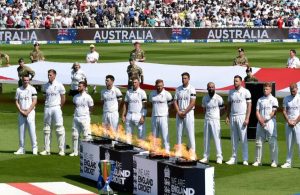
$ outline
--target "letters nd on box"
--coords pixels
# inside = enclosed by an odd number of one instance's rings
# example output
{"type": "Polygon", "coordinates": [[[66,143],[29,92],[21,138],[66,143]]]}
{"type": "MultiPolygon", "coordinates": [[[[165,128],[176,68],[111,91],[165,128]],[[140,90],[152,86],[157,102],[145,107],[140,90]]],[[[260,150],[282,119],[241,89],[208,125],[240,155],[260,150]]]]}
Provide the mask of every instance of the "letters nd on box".
{"type": "Polygon", "coordinates": [[[100,147],[100,160],[104,160],[104,159],[108,160],[105,157],[109,156],[110,160],[116,161],[115,162],[115,168],[110,186],[113,190],[122,191],[132,192],[133,190],[133,154],[137,154],[141,151],[135,150],[117,150],[110,146],[104,145],[100,147]]]}

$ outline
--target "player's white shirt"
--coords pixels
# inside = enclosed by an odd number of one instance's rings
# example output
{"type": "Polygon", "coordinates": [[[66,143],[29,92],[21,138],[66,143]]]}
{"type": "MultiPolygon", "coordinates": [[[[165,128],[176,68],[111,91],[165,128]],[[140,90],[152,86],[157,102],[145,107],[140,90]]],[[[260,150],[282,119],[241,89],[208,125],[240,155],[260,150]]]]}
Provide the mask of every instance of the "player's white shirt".
{"type": "Polygon", "coordinates": [[[79,70],[75,72],[76,71],[72,71],[71,74],[71,90],[78,90],[78,86],[79,82],[84,81],[85,81],[86,77],[85,73],[80,69],[79,70]]]}
{"type": "Polygon", "coordinates": [[[277,110],[278,106],[278,102],[277,98],[275,98],[271,93],[268,97],[264,96],[258,99],[256,106],[256,110],[258,110],[261,116],[265,119],[270,119],[270,113],[271,115],[272,111],[277,110]]]}
{"type": "Polygon", "coordinates": [[[152,116],[168,116],[169,112],[168,113],[169,108],[168,104],[171,100],[172,102],[172,96],[169,92],[164,89],[161,91],[162,92],[158,94],[156,90],[154,90],[150,93],[149,97],[149,101],[152,102],[152,116]]]}
{"type": "Polygon", "coordinates": [[[37,99],[37,92],[35,88],[33,86],[29,85],[25,88],[22,86],[18,88],[17,89],[15,97],[16,101],[17,99],[19,104],[22,110],[26,110],[29,109],[33,101],[33,99],[37,99]]]}
{"type": "Polygon", "coordinates": [[[293,58],[288,58],[287,64],[288,68],[300,68],[300,62],[298,57],[294,56],[293,58]]]}
{"type": "Polygon", "coordinates": [[[220,119],[220,108],[224,106],[224,102],[221,96],[217,94],[214,94],[212,98],[208,95],[204,96],[202,100],[202,107],[205,108],[206,112],[205,115],[205,119],[220,119]]]}
{"type": "Polygon", "coordinates": [[[147,101],[147,97],[145,91],[143,89],[139,88],[135,91],[132,89],[130,89],[126,92],[125,101],[126,102],[128,103],[128,112],[135,113],[144,113],[142,112],[143,108],[143,102],[147,101]]]}
{"type": "Polygon", "coordinates": [[[299,94],[296,94],[295,97],[291,95],[285,97],[283,101],[283,108],[285,108],[287,113],[288,119],[294,120],[297,119],[300,114],[300,98],[299,94]]]}
{"type": "Polygon", "coordinates": [[[232,116],[245,115],[247,110],[247,102],[251,102],[251,95],[248,89],[246,89],[242,87],[241,86],[239,90],[235,90],[235,89],[229,91],[228,100],[231,104],[231,108],[230,115],[232,116]]]}
{"type": "Polygon", "coordinates": [[[93,100],[91,96],[85,92],[84,91],[81,95],[80,93],[74,96],[73,101],[73,102],[75,106],[75,111],[74,116],[77,117],[88,117],[90,116],[90,112],[89,107],[95,106],[93,100]]]}
{"type": "Polygon", "coordinates": [[[113,85],[112,89],[105,89],[101,90],[101,101],[104,101],[103,108],[103,112],[114,112],[118,111],[119,107],[118,106],[118,101],[122,100],[122,95],[121,90],[114,86],[113,85]]]}
{"type": "Polygon", "coordinates": [[[95,59],[97,62],[99,59],[99,53],[95,51],[91,52],[89,52],[86,57],[87,64],[88,63],[94,63],[95,59]]]}
{"type": "MultiPolygon", "coordinates": [[[[191,85],[190,84],[185,88],[184,89],[183,85],[179,86],[176,90],[175,97],[174,95],[174,100],[177,101],[178,105],[180,111],[184,111],[188,106],[190,103],[191,99],[196,99],[196,92],[195,88],[191,85]]],[[[194,107],[193,108],[194,110],[194,107]]]]}
{"type": "Polygon", "coordinates": [[[52,84],[49,82],[44,85],[43,86],[43,91],[46,97],[45,106],[48,107],[59,106],[61,103],[61,95],[64,95],[65,93],[65,89],[63,85],[59,82],[55,80],[52,83],[52,84]]]}

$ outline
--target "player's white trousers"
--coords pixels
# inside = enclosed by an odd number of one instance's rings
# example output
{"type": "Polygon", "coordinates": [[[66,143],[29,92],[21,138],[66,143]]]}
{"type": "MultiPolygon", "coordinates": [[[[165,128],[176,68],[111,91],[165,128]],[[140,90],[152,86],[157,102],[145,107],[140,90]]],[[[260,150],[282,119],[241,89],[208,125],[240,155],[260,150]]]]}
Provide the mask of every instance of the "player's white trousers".
{"type": "Polygon", "coordinates": [[[265,127],[262,127],[259,123],[257,124],[256,133],[256,161],[260,163],[262,162],[261,160],[262,158],[263,148],[263,144],[266,140],[269,144],[271,158],[271,162],[273,162],[274,161],[277,165],[278,163],[278,151],[277,136],[277,132],[276,121],[277,120],[273,119],[267,122],[265,127]]]}
{"type": "Polygon", "coordinates": [[[75,154],[78,154],[78,149],[80,133],[82,132],[84,141],[88,141],[92,139],[91,133],[90,122],[90,117],[74,117],[73,122],[72,132],[73,150],[75,154]]]}
{"type": "Polygon", "coordinates": [[[159,137],[160,132],[162,134],[162,138],[164,143],[165,150],[168,151],[170,150],[169,142],[168,127],[168,116],[152,116],[151,122],[152,126],[152,132],[153,136],[158,137],[159,137]]]}
{"type": "Polygon", "coordinates": [[[285,127],[286,131],[286,137],[287,151],[287,155],[286,162],[290,163],[291,165],[293,153],[293,148],[295,141],[298,147],[298,152],[300,157],[300,123],[297,123],[294,127],[290,127],[287,123],[285,127]]]}
{"type": "Polygon", "coordinates": [[[50,148],[51,142],[50,144],[51,136],[51,126],[52,124],[55,125],[57,137],[57,139],[60,151],[64,152],[65,146],[65,130],[63,126],[63,122],[62,111],[60,106],[55,106],[51,107],[45,107],[44,112],[44,136],[45,150],[49,152],[50,152],[50,148]]]}
{"type": "Polygon", "coordinates": [[[118,129],[119,117],[119,112],[117,111],[115,112],[104,112],[102,117],[102,121],[103,125],[115,131],[119,130],[118,129]]]}
{"type": "Polygon", "coordinates": [[[129,143],[131,143],[131,135],[133,135],[133,131],[136,127],[138,131],[138,138],[140,139],[144,139],[145,135],[145,122],[142,124],[140,124],[140,120],[142,116],[142,114],[140,113],[136,113],[128,112],[126,116],[125,127],[126,127],[127,141],[129,143]]]}
{"type": "Polygon", "coordinates": [[[37,148],[37,140],[36,133],[35,116],[35,110],[32,110],[27,117],[25,117],[21,114],[19,113],[18,117],[19,133],[19,146],[20,148],[24,148],[25,140],[25,131],[27,127],[28,127],[30,138],[32,146],[32,149],[37,148]]]}
{"type": "Polygon", "coordinates": [[[195,137],[194,120],[194,110],[191,110],[190,112],[186,114],[186,117],[182,119],[177,114],[176,117],[177,137],[177,144],[182,144],[182,134],[184,129],[186,130],[189,140],[189,145],[190,149],[194,150],[194,152],[196,148],[195,143],[195,137]]]}
{"type": "Polygon", "coordinates": [[[243,161],[248,161],[248,150],[247,131],[247,126],[244,126],[243,124],[245,119],[245,115],[239,115],[237,116],[230,116],[230,122],[231,134],[232,152],[232,158],[237,159],[237,154],[239,142],[240,140],[242,144],[243,161]]]}
{"type": "Polygon", "coordinates": [[[205,119],[204,126],[204,158],[205,158],[209,159],[210,153],[210,138],[212,137],[215,143],[216,149],[217,158],[223,159],[222,155],[221,140],[221,135],[220,120],[218,119],[205,119]]]}

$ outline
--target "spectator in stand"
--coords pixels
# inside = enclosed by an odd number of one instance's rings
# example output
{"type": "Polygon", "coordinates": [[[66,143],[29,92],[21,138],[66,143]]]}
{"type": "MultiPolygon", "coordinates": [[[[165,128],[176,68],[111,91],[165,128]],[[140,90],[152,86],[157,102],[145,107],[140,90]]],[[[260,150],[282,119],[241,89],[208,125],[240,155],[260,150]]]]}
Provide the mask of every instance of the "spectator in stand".
{"type": "Polygon", "coordinates": [[[44,23],[45,29],[50,29],[52,25],[51,17],[49,14],[46,18],[45,22],[44,23]]]}
{"type": "Polygon", "coordinates": [[[277,27],[280,29],[282,29],[284,24],[284,21],[281,15],[277,21],[277,27]]]}
{"type": "Polygon", "coordinates": [[[290,57],[288,58],[287,65],[286,64],[287,68],[300,68],[300,62],[298,57],[296,57],[296,50],[292,49],[290,51],[290,57]]]}

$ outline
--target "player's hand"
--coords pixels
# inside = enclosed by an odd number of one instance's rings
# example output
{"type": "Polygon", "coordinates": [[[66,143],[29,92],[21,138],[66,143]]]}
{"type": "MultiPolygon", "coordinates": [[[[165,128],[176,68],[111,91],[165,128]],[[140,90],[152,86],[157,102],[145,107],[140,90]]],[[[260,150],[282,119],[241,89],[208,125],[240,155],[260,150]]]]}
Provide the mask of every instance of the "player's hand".
{"type": "Polygon", "coordinates": [[[229,117],[226,117],[225,121],[227,125],[231,122],[230,121],[229,117]]]}
{"type": "Polygon", "coordinates": [[[242,124],[245,126],[247,126],[249,123],[249,119],[245,119],[244,123],[242,124]]]}
{"type": "Polygon", "coordinates": [[[122,122],[125,123],[126,118],[123,114],[122,118],[122,122]]]}
{"type": "Polygon", "coordinates": [[[144,124],[145,120],[144,116],[141,116],[139,123],[142,124],[144,124]]]}
{"type": "Polygon", "coordinates": [[[296,125],[294,120],[288,120],[288,124],[290,127],[294,127],[296,125]]]}
{"type": "Polygon", "coordinates": [[[183,119],[184,117],[185,119],[185,115],[184,112],[179,111],[178,114],[179,117],[183,119]]]}

